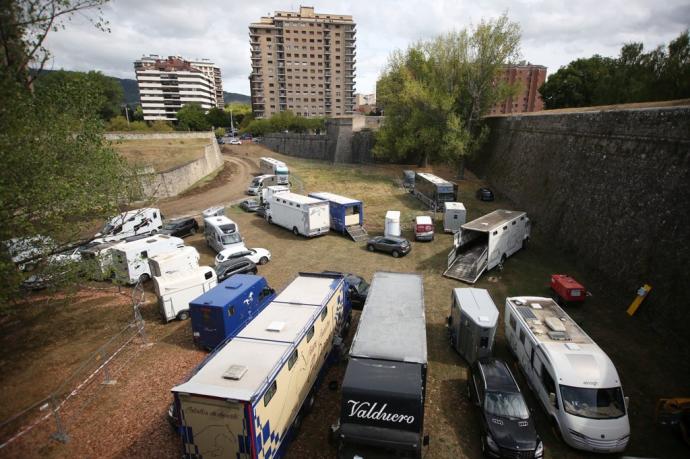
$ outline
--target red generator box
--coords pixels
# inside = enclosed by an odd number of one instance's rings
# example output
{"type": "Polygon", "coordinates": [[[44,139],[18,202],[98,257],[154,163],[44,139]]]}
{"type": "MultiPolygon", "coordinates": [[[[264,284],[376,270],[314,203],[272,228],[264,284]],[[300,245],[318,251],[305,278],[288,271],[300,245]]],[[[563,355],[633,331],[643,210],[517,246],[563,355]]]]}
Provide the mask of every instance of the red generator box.
{"type": "Polygon", "coordinates": [[[563,302],[572,303],[585,301],[586,293],[584,286],[568,275],[560,274],[553,274],[551,277],[551,282],[550,284],[551,288],[556,294],[559,300],[558,303],[563,302]]]}

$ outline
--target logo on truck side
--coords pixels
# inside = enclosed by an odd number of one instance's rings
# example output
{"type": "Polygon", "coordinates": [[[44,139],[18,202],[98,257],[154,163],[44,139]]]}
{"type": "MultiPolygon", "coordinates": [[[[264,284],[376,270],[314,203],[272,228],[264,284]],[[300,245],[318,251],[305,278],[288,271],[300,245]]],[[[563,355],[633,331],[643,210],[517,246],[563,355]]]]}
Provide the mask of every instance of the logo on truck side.
{"type": "Polygon", "coordinates": [[[414,416],[386,412],[387,404],[385,403],[377,410],[378,403],[364,402],[353,400],[348,400],[347,402],[350,406],[350,411],[349,416],[364,419],[403,423],[412,424],[414,421],[414,416]]]}

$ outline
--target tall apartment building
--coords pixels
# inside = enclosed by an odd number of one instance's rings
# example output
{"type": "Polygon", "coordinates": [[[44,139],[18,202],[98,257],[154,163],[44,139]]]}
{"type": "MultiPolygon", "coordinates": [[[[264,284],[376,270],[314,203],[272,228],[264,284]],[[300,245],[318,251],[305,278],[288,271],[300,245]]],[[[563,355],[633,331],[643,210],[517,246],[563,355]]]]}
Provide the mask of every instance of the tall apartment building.
{"type": "Polygon", "coordinates": [[[175,121],[177,113],[184,104],[194,102],[198,103],[206,110],[215,107],[223,108],[223,93],[220,69],[206,59],[202,60],[188,61],[178,56],[170,56],[166,60],[156,55],[149,55],[134,62],[134,66],[139,88],[141,104],[145,120],[158,120],[175,121]]]}
{"type": "Polygon", "coordinates": [[[538,90],[545,81],[547,70],[545,66],[529,64],[523,62],[517,65],[506,66],[500,78],[507,82],[512,84],[518,82],[520,89],[517,95],[495,105],[490,111],[490,115],[539,111],[543,110],[544,105],[538,90]]]}
{"type": "Polygon", "coordinates": [[[352,114],[354,106],[356,48],[355,43],[356,26],[350,15],[316,14],[313,7],[300,7],[299,12],[278,11],[272,16],[260,18],[260,22],[250,24],[249,30],[251,50],[252,71],[249,78],[253,113],[256,118],[269,117],[278,112],[288,110],[302,116],[325,116],[329,117],[352,114]]]}

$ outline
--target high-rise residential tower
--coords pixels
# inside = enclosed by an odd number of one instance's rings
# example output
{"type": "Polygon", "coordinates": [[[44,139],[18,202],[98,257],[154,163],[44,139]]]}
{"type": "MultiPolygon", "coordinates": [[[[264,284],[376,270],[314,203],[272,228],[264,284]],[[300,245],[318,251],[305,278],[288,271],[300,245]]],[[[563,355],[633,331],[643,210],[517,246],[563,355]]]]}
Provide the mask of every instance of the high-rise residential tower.
{"type": "Polygon", "coordinates": [[[289,110],[301,116],[325,116],[329,117],[352,114],[354,109],[355,73],[355,41],[356,27],[351,15],[316,14],[313,7],[300,7],[299,12],[278,11],[272,16],[262,17],[259,22],[250,24],[249,30],[251,49],[252,72],[249,76],[253,114],[258,118],[267,118],[278,112],[289,110]]]}

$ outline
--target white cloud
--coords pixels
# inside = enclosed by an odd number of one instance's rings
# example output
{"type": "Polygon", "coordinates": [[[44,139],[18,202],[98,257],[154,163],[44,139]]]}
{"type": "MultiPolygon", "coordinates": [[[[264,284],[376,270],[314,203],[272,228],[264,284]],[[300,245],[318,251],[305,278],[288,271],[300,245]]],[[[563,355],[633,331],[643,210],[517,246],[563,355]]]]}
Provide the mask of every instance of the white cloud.
{"type": "MultiPolygon", "coordinates": [[[[311,4],[317,12],[352,14],[357,25],[357,92],[374,92],[376,80],[392,51],[405,48],[414,42],[456,29],[460,29],[506,12],[522,29],[522,57],[528,61],[548,66],[550,73],[574,59],[599,54],[607,56],[617,55],[623,43],[634,41],[643,42],[648,49],[667,43],[690,25],[690,4],[685,0],[634,0],[622,1],[581,0],[576,2],[565,0],[437,0],[432,2],[413,0],[354,0],[349,3],[326,0],[311,4]]],[[[180,55],[190,58],[209,58],[221,67],[225,91],[249,94],[250,59],[248,25],[277,10],[297,10],[300,4],[267,0],[257,0],[252,2],[201,0],[191,2],[183,0],[113,0],[104,10],[112,32],[108,34],[96,30],[83,15],[75,16],[66,29],[49,35],[47,45],[53,54],[52,67],[74,70],[99,70],[106,74],[124,78],[134,78],[133,60],[147,54],[180,55]]]]}

